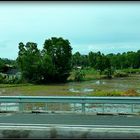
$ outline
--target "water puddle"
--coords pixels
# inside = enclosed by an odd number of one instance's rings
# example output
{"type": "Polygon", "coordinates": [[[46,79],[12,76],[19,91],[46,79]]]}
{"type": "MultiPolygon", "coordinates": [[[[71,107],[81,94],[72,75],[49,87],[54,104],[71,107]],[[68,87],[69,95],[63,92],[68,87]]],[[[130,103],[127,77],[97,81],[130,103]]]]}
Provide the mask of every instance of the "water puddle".
{"type": "Polygon", "coordinates": [[[95,90],[91,88],[83,88],[79,90],[78,89],[70,88],[69,91],[72,92],[77,92],[75,93],[84,92],[91,92],[95,90]]]}
{"type": "Polygon", "coordinates": [[[106,82],[98,80],[95,82],[95,84],[100,85],[101,85],[104,84],[102,85],[106,84],[106,82]]]}
{"type": "Polygon", "coordinates": [[[70,88],[69,91],[72,92],[80,92],[80,90],[77,90],[73,88],[70,88]]]}
{"type": "Polygon", "coordinates": [[[95,90],[90,88],[89,88],[85,88],[81,91],[86,92],[91,92],[95,90]]]}

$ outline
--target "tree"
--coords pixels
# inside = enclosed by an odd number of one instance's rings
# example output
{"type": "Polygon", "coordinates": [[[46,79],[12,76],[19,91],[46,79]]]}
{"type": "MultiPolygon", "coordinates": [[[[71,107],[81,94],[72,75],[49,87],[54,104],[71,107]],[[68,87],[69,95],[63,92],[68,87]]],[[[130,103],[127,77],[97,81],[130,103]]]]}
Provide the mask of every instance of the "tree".
{"type": "Polygon", "coordinates": [[[70,74],[71,69],[72,67],[71,62],[71,58],[72,54],[71,51],[72,49],[68,40],[63,40],[65,39],[61,38],[52,37],[51,39],[45,40],[44,46],[42,51],[39,51],[36,43],[30,42],[26,43],[26,45],[24,45],[21,41],[19,44],[19,48],[18,57],[17,59],[18,65],[22,73],[23,78],[27,80],[29,82],[39,83],[56,82],[65,82],[70,74]]]}
{"type": "Polygon", "coordinates": [[[78,52],[77,52],[73,54],[72,57],[72,66],[75,67],[83,65],[82,64],[82,57],[80,53],[78,52]]]}
{"type": "Polygon", "coordinates": [[[60,37],[60,38],[53,37],[50,39],[45,40],[45,41],[42,53],[44,55],[46,55],[52,59],[50,60],[52,64],[53,68],[53,75],[51,75],[51,79],[55,82],[65,82],[70,74],[70,72],[72,68],[71,62],[72,52],[71,53],[72,49],[70,45],[70,42],[68,40],[64,40],[64,39],[60,37]]]}
{"type": "Polygon", "coordinates": [[[104,58],[104,61],[105,65],[104,63],[105,67],[107,76],[107,78],[112,78],[113,70],[111,64],[110,57],[109,59],[106,55],[104,58]]]}
{"type": "Polygon", "coordinates": [[[34,82],[41,81],[39,80],[43,77],[41,77],[41,74],[39,70],[40,66],[40,52],[37,48],[37,44],[32,42],[25,43],[27,44],[25,46],[21,41],[19,44],[19,51],[17,60],[18,64],[19,67],[22,73],[23,78],[27,80],[29,82],[34,82]]]}
{"type": "Polygon", "coordinates": [[[0,72],[4,72],[3,71],[5,65],[3,61],[2,60],[1,58],[0,60],[0,72]]]}
{"type": "Polygon", "coordinates": [[[89,66],[89,62],[88,55],[82,55],[78,52],[77,52],[73,54],[72,57],[72,66],[75,67],[79,66],[84,67],[85,67],[89,66]]]}
{"type": "Polygon", "coordinates": [[[45,83],[49,82],[53,82],[53,78],[55,77],[56,70],[54,65],[53,64],[52,59],[48,54],[44,54],[41,58],[41,63],[40,67],[42,75],[42,82],[45,83]]]}
{"type": "Polygon", "coordinates": [[[95,53],[91,51],[91,53],[90,51],[88,56],[89,58],[89,62],[91,67],[95,68],[97,61],[97,55],[98,57],[97,53],[95,53]]]}
{"type": "Polygon", "coordinates": [[[107,70],[107,74],[108,78],[111,78],[112,71],[111,68],[111,62],[109,58],[103,54],[102,55],[99,51],[98,54],[98,56],[97,56],[95,68],[100,71],[100,76],[104,70],[107,70]]]}
{"type": "Polygon", "coordinates": [[[100,75],[101,75],[105,68],[104,66],[103,55],[103,53],[102,55],[99,51],[97,54],[97,55],[95,69],[96,69],[100,71],[100,75]]]}

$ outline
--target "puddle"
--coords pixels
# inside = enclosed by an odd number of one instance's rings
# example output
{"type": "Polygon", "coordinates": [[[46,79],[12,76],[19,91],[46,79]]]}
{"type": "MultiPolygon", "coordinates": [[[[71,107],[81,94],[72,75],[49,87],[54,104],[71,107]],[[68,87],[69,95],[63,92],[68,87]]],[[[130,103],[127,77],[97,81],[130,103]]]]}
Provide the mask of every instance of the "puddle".
{"type": "Polygon", "coordinates": [[[79,90],[72,88],[70,88],[69,91],[78,93],[79,92],[90,92],[94,91],[94,89],[88,88],[84,88],[79,90]]]}
{"type": "Polygon", "coordinates": [[[106,82],[98,80],[94,83],[98,85],[105,84],[106,84],[106,82]]]}
{"type": "Polygon", "coordinates": [[[73,88],[70,88],[69,91],[74,92],[80,92],[80,90],[77,90],[73,88]]]}
{"type": "Polygon", "coordinates": [[[129,89],[135,89],[139,94],[140,92],[140,75],[133,75],[135,76],[127,77],[120,78],[106,79],[101,79],[88,81],[76,82],[69,83],[67,84],[69,88],[68,88],[70,92],[74,92],[77,93],[75,92],[79,93],[77,92],[87,93],[96,91],[100,90],[101,91],[125,91],[129,89]]]}
{"type": "Polygon", "coordinates": [[[86,92],[90,92],[95,90],[93,89],[89,88],[85,88],[81,91],[86,92]]]}

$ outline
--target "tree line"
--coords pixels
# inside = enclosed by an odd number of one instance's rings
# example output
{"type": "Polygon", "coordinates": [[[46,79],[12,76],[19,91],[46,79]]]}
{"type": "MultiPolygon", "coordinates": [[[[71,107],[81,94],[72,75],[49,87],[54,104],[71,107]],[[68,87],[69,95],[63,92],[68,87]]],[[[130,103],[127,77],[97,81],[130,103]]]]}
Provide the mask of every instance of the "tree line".
{"type": "Polygon", "coordinates": [[[100,70],[101,72],[105,70],[106,69],[111,68],[115,70],[120,69],[124,69],[129,68],[136,69],[140,68],[140,50],[139,50],[136,52],[130,51],[122,53],[123,54],[119,53],[115,54],[111,53],[106,55],[100,52],[93,52],[91,51],[87,54],[89,55],[83,55],[79,53],[81,52],[76,52],[72,57],[72,62],[73,66],[74,66],[91,67],[95,69],[100,70]]]}

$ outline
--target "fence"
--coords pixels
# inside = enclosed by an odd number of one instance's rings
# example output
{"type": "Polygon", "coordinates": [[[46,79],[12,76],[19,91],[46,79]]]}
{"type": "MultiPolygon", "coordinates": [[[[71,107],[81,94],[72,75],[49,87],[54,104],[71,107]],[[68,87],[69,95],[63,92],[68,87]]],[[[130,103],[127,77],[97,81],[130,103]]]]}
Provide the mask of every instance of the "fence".
{"type": "MultiPolygon", "coordinates": [[[[27,109],[27,105],[29,109],[29,106],[31,104],[33,104],[33,108],[36,103],[36,108],[40,106],[43,106],[43,108],[46,112],[48,109],[48,105],[51,104],[50,107],[55,104],[56,109],[57,108],[59,103],[61,109],[63,108],[64,111],[64,106],[67,108],[69,107],[64,105],[68,104],[73,104],[74,112],[76,109],[76,104],[80,104],[80,108],[81,107],[79,110],[84,113],[87,112],[87,107],[88,109],[92,107],[95,108],[100,106],[102,112],[105,112],[106,105],[111,105],[111,106],[116,104],[119,105],[127,105],[127,108],[130,108],[130,112],[133,113],[134,111],[134,104],[136,108],[136,104],[137,106],[138,112],[140,112],[140,97],[95,97],[75,96],[0,96],[0,100],[1,106],[2,109],[2,104],[5,104],[6,107],[9,103],[14,103],[19,106],[18,110],[19,112],[23,112],[27,109]],[[91,105],[93,106],[90,106],[91,105]]],[[[31,108],[30,108],[31,111],[33,109],[31,108]]]]}

